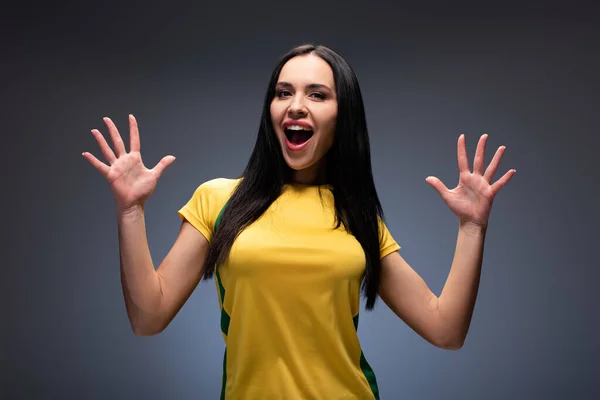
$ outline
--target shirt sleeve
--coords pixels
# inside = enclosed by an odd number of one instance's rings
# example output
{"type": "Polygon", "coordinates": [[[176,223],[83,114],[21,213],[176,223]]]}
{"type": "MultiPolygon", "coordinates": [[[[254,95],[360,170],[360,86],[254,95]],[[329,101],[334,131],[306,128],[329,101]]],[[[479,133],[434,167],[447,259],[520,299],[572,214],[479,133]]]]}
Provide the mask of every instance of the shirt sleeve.
{"type": "Polygon", "coordinates": [[[379,224],[379,228],[380,258],[381,259],[393,252],[398,251],[400,247],[395,240],[389,231],[385,223],[380,219],[378,219],[379,224]]]}
{"type": "Polygon", "coordinates": [[[231,194],[235,181],[223,178],[218,178],[203,183],[197,187],[192,196],[188,201],[177,213],[182,221],[187,221],[203,234],[210,243],[213,236],[215,223],[219,213],[231,194]]]}

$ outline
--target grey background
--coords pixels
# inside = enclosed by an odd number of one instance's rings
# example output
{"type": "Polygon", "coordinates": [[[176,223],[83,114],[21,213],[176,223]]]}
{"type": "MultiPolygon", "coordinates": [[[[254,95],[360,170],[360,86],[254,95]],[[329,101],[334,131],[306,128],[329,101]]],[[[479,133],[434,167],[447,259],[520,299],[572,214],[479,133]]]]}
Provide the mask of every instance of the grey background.
{"type": "Polygon", "coordinates": [[[160,336],[136,338],[129,327],[120,286],[114,203],[105,180],[80,156],[83,150],[101,156],[89,129],[98,128],[106,134],[101,117],[110,115],[127,139],[127,113],[133,113],[139,120],[144,161],[150,167],[166,154],[176,155],[146,207],[148,238],[155,265],[161,262],[176,237],[180,222],[176,213],[203,180],[240,174],[254,143],[266,85],[276,59],[290,47],[306,42],[322,43],[341,53],[355,69],[363,91],[372,143],[374,175],[390,228],[404,256],[438,295],[448,274],[456,240],[457,220],[423,179],[433,174],[452,188],[457,182],[456,138],[465,132],[471,161],[478,136],[489,132],[487,163],[498,145],[508,146],[499,174],[516,167],[517,173],[495,200],[487,238],[480,291],[466,345],[459,351],[444,351],[426,343],[380,302],[373,313],[362,312],[359,334],[365,354],[375,371],[383,399],[600,399],[598,283],[598,189],[600,30],[597,11],[588,4],[546,3],[543,7],[518,3],[468,4],[429,2],[419,4],[347,2],[133,3],[96,5],[72,2],[41,6],[30,3],[3,11],[2,32],[2,241],[0,398],[179,399],[212,399],[220,394],[223,346],[214,281],[202,282],[170,326],[160,336]]]}

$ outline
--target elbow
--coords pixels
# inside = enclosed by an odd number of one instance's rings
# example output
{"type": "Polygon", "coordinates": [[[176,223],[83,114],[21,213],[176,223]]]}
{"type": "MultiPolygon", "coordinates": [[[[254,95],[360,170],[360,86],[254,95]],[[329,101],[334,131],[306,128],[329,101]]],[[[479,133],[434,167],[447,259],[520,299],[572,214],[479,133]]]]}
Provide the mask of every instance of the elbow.
{"type": "Polygon", "coordinates": [[[434,345],[439,348],[446,350],[455,350],[453,351],[459,350],[463,347],[466,337],[463,335],[445,335],[440,338],[434,342],[434,345]]]}
{"type": "Polygon", "coordinates": [[[464,343],[462,342],[444,342],[446,343],[441,343],[437,344],[437,348],[438,347],[445,350],[454,350],[452,351],[460,350],[463,346],[464,343]]]}
{"type": "Polygon", "coordinates": [[[156,329],[152,330],[152,329],[132,328],[133,332],[136,337],[145,337],[154,336],[159,334],[164,330],[160,329],[156,329]]]}
{"type": "Polygon", "coordinates": [[[154,336],[160,333],[161,331],[144,330],[137,328],[132,328],[133,332],[136,337],[145,337],[154,336]]]}
{"type": "Polygon", "coordinates": [[[168,323],[163,313],[146,311],[139,308],[128,307],[128,317],[130,324],[130,326],[135,336],[140,337],[158,335],[165,329],[168,323]]]}
{"type": "Polygon", "coordinates": [[[461,324],[457,324],[456,321],[449,320],[443,316],[439,308],[439,304],[438,302],[436,327],[432,342],[437,347],[446,350],[458,350],[463,347],[468,331],[468,325],[461,324]]]}
{"type": "Polygon", "coordinates": [[[133,332],[136,337],[145,337],[154,336],[160,334],[164,330],[165,326],[153,325],[147,324],[135,323],[131,320],[131,328],[133,332]]]}

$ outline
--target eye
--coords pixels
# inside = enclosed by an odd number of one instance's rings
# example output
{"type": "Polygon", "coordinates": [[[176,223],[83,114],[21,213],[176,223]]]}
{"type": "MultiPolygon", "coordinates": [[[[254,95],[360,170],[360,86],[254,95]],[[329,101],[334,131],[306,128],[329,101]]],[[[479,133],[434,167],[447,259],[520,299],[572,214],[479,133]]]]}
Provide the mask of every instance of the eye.
{"type": "Polygon", "coordinates": [[[314,92],[310,94],[310,98],[311,97],[321,100],[325,99],[327,97],[322,93],[318,92],[314,92]]]}
{"type": "Polygon", "coordinates": [[[291,95],[291,94],[292,93],[287,90],[279,89],[281,90],[277,90],[276,95],[276,97],[281,98],[281,97],[285,97],[291,95]]]}

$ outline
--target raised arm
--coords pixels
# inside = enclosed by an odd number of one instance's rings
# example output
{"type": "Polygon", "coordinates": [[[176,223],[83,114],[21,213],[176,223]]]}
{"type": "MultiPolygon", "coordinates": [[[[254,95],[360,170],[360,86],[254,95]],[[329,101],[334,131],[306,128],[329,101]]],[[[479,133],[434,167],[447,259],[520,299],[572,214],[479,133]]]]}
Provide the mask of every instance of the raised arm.
{"type": "Polygon", "coordinates": [[[454,259],[447,281],[439,298],[432,292],[424,281],[402,257],[397,251],[381,259],[382,275],[379,295],[395,314],[423,338],[432,344],[443,349],[454,350],[461,348],[467,335],[478,290],[482,261],[483,248],[485,233],[476,227],[463,227],[459,229],[454,259]]]}
{"type": "Polygon", "coordinates": [[[459,217],[459,227],[455,253],[448,278],[439,297],[432,292],[423,280],[398,253],[393,253],[382,259],[382,277],[379,292],[380,296],[391,309],[420,335],[434,345],[446,349],[458,349],[462,347],[467,335],[473,312],[479,285],[485,237],[493,199],[498,192],[516,172],[513,168],[492,185],[491,182],[495,174],[505,147],[499,147],[484,174],[484,154],[487,135],[481,137],[477,148],[472,173],[469,169],[464,136],[458,138],[459,185],[450,191],[438,178],[428,176],[427,181],[437,191],[448,206],[459,217]]]}
{"type": "Polygon", "coordinates": [[[132,328],[136,335],[152,335],[161,332],[173,318],[190,295],[202,275],[202,269],[208,246],[208,242],[200,232],[185,221],[182,225],[179,235],[167,256],[155,271],[147,241],[144,210],[144,204],[155,188],[158,180],[164,171],[176,158],[167,155],[152,169],[147,169],[141,159],[138,127],[135,118],[130,114],[130,153],[126,152],[123,141],[113,122],[109,118],[104,119],[114,146],[114,153],[98,129],[92,131],[108,164],[103,163],[90,153],[84,152],[83,155],[108,181],[115,198],[119,241],[121,278],[126,307],[132,328]]]}
{"type": "Polygon", "coordinates": [[[133,331],[137,336],[146,336],[158,334],[165,329],[181,308],[201,279],[204,262],[208,248],[208,242],[204,236],[187,221],[183,222],[178,236],[172,248],[156,270],[153,265],[147,241],[143,209],[137,209],[119,218],[119,238],[121,281],[127,311],[133,331]]]}

